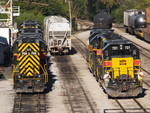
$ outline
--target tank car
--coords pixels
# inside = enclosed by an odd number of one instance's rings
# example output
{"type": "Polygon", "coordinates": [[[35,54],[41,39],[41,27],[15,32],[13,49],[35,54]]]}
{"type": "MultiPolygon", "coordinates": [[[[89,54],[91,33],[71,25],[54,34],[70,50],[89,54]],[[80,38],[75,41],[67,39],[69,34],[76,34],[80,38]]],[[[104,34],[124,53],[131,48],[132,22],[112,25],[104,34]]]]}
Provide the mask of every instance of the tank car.
{"type": "MultiPolygon", "coordinates": [[[[18,36],[13,45],[12,54],[13,52],[13,57],[12,61],[13,64],[12,75],[14,87],[15,91],[20,93],[25,92],[25,93],[44,92],[42,91],[46,88],[46,84],[48,81],[48,75],[46,67],[47,63],[46,57],[47,51],[47,47],[45,42],[41,34],[36,32],[39,32],[39,28],[36,28],[37,25],[33,25],[35,26],[27,26],[20,27],[19,31],[18,36]],[[31,29],[32,31],[32,32],[30,31],[31,29]],[[27,32],[28,31],[30,32],[27,32]]],[[[24,23],[26,23],[25,21],[24,23]]],[[[32,25],[32,22],[31,23],[32,25]]]]}
{"type": "Polygon", "coordinates": [[[94,16],[93,20],[94,24],[94,28],[97,29],[108,29],[112,28],[112,19],[111,15],[107,12],[106,11],[102,11],[98,13],[94,16]]]}
{"type": "Polygon", "coordinates": [[[124,11],[124,26],[126,30],[126,32],[128,32],[132,34],[136,34],[141,36],[142,38],[143,36],[143,31],[146,26],[146,17],[145,12],[140,10],[135,9],[132,9],[124,11]]]}
{"type": "Polygon", "coordinates": [[[48,47],[49,50],[51,54],[57,54],[55,53],[63,54],[61,53],[68,54],[71,50],[71,38],[70,40],[71,32],[71,28],[70,23],[66,18],[59,16],[49,16],[51,17],[46,17],[44,20],[44,27],[45,25],[44,32],[44,38],[47,43],[48,47]]]}
{"type": "Polygon", "coordinates": [[[90,70],[96,78],[97,81],[104,87],[105,91],[109,96],[114,97],[133,97],[138,95],[143,92],[143,90],[142,81],[138,79],[137,72],[140,68],[140,57],[138,48],[134,45],[133,46],[132,42],[126,39],[121,39],[123,38],[119,35],[114,33],[109,30],[100,29],[96,32],[94,32],[90,35],[89,39],[88,52],[88,57],[87,55],[89,67],[90,70]],[[104,76],[105,73],[109,73],[110,77],[106,82],[106,80],[104,76]]]}

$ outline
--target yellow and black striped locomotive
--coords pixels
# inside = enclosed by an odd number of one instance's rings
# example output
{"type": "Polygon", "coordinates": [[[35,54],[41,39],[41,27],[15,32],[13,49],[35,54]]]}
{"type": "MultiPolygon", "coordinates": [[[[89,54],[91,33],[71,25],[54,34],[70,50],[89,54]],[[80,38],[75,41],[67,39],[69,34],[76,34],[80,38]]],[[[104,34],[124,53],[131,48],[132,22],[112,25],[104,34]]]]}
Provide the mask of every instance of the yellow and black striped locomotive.
{"type": "Polygon", "coordinates": [[[138,77],[137,73],[140,68],[140,57],[138,48],[134,45],[133,45],[131,41],[124,39],[119,35],[114,33],[109,29],[99,29],[92,32],[89,38],[88,53],[87,59],[89,63],[89,68],[90,70],[99,82],[104,88],[107,94],[112,97],[125,97],[136,96],[141,93],[142,93],[143,89],[142,85],[142,81],[138,79],[138,77]],[[109,75],[106,77],[104,76],[109,75]]]}
{"type": "MultiPolygon", "coordinates": [[[[45,41],[43,39],[42,35],[39,31],[39,28],[33,27],[33,26],[31,27],[29,23],[28,26],[21,27],[19,30],[18,36],[13,45],[13,50],[12,48],[13,56],[13,60],[12,58],[13,64],[12,76],[13,80],[14,88],[16,91],[17,92],[25,92],[29,93],[38,92],[43,92],[43,90],[47,87],[45,86],[48,81],[48,75],[46,67],[47,63],[46,57],[47,51],[47,49],[45,41]],[[26,32],[29,31],[31,32],[26,32]]],[[[27,22],[25,21],[23,24],[24,24],[27,22]]]]}

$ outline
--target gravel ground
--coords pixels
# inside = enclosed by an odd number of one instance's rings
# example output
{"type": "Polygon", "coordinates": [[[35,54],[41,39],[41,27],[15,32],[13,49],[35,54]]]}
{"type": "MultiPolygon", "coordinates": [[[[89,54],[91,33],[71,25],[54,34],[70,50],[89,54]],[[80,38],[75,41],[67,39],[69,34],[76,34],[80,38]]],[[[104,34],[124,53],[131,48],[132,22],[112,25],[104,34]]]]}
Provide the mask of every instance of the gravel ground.
{"type": "Polygon", "coordinates": [[[84,89],[85,89],[88,94],[87,94],[90,99],[92,103],[95,103],[95,105],[100,113],[102,113],[104,109],[109,109],[116,108],[115,102],[113,105],[113,99],[112,101],[110,100],[109,102],[108,96],[104,93],[102,88],[100,87],[98,81],[97,83],[95,79],[92,74],[93,73],[90,73],[87,66],[87,62],[85,60],[81,55],[82,54],[77,53],[77,54],[71,56],[72,59],[74,64],[77,68],[79,72],[78,78],[79,78],[81,82],[82,80],[82,85],[84,89]]]}
{"type": "Polygon", "coordinates": [[[59,74],[59,71],[56,65],[56,61],[55,63],[54,58],[55,57],[51,56],[50,61],[51,65],[50,68],[51,74],[50,76],[52,77],[51,82],[52,80],[51,85],[52,85],[51,90],[48,94],[47,92],[47,103],[48,101],[47,105],[48,109],[47,108],[47,113],[70,113],[69,104],[66,96],[65,95],[66,91],[64,89],[63,83],[59,74]]]}
{"type": "Polygon", "coordinates": [[[14,100],[15,93],[12,87],[11,71],[11,70],[10,66],[9,69],[8,67],[4,74],[4,79],[0,79],[0,113],[12,113],[13,108],[14,100]]]}

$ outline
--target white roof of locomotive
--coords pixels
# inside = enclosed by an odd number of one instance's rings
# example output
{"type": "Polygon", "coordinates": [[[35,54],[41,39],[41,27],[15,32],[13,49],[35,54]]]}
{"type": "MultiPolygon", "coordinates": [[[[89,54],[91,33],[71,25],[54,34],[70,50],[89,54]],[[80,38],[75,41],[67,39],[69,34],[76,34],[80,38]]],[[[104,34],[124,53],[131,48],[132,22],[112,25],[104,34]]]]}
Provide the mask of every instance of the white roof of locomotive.
{"type": "Polygon", "coordinates": [[[50,17],[46,17],[45,19],[49,19],[51,21],[49,22],[56,23],[62,23],[60,22],[64,23],[68,23],[69,22],[66,18],[59,16],[48,16],[50,17]]]}

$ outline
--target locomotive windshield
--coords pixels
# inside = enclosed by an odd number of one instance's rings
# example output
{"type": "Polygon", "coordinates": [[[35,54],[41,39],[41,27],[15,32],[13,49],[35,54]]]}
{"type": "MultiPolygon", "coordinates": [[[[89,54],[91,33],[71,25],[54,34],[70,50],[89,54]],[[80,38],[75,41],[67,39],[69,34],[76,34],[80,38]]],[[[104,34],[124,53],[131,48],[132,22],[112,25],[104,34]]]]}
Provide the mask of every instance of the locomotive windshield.
{"type": "Polygon", "coordinates": [[[114,45],[112,46],[111,47],[111,51],[110,52],[111,56],[131,56],[132,55],[131,46],[129,45],[114,45]]]}
{"type": "Polygon", "coordinates": [[[104,56],[106,59],[110,59],[114,57],[130,57],[139,58],[139,53],[137,49],[138,48],[136,48],[132,45],[128,45],[124,44],[126,45],[110,45],[104,52],[104,56]]]}

